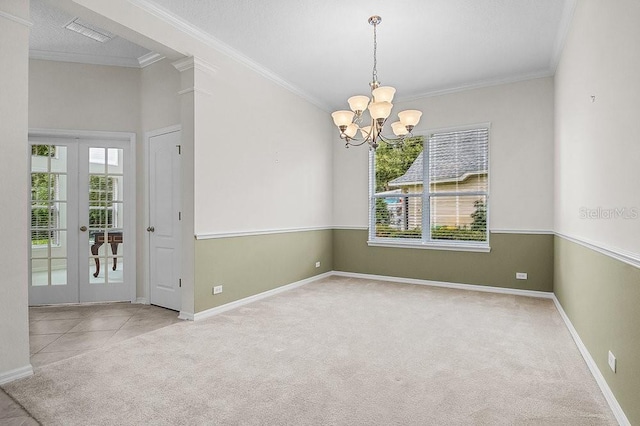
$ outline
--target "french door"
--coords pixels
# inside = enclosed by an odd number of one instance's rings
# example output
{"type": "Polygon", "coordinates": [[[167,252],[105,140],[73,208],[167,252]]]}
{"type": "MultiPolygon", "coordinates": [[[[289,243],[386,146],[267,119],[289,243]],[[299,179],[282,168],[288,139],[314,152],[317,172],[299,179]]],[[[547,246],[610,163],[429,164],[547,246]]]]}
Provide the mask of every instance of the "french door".
{"type": "Polygon", "coordinates": [[[131,174],[131,144],[129,139],[77,138],[31,135],[29,139],[31,150],[31,190],[30,205],[31,223],[29,235],[31,245],[29,299],[30,305],[45,304],[135,300],[135,274],[133,270],[133,219],[133,187],[129,181],[131,174]]]}

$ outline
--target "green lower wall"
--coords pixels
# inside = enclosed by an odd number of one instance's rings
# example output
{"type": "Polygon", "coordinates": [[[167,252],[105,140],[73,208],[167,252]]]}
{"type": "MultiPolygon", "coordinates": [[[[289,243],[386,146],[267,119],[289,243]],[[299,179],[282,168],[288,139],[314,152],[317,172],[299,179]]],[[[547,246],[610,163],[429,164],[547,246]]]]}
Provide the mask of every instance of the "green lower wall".
{"type": "Polygon", "coordinates": [[[319,230],[248,236],[195,240],[195,309],[196,313],[320,274],[332,270],[332,230],[319,230]],[[223,285],[223,293],[212,296],[212,287],[218,285],[223,285]],[[315,268],[316,260],[321,262],[321,268],[315,268]]]}
{"type": "Polygon", "coordinates": [[[631,424],[640,426],[640,269],[560,237],[555,237],[555,266],[554,289],[557,298],[604,377],[631,424]],[[608,366],[607,359],[609,349],[617,357],[617,373],[613,373],[608,366]]]}
{"type": "Polygon", "coordinates": [[[364,230],[334,230],[333,246],[334,260],[334,270],[339,271],[447,282],[552,292],[553,288],[553,236],[535,234],[490,234],[491,252],[486,253],[404,248],[370,247],[367,244],[368,231],[364,230]],[[515,280],[516,271],[528,273],[528,280],[515,280]]]}
{"type": "Polygon", "coordinates": [[[640,269],[554,235],[510,234],[490,234],[491,253],[483,253],[403,248],[368,247],[366,230],[320,230],[286,233],[199,240],[195,244],[195,312],[199,312],[333,270],[338,271],[530,290],[554,292],[627,416],[632,424],[640,424],[640,314],[640,269]],[[618,373],[614,374],[608,367],[607,354],[610,349],[617,358],[618,373]],[[528,272],[528,280],[515,280],[515,272],[528,272]],[[212,296],[213,285],[223,285],[223,293],[212,296]],[[315,268],[315,261],[321,261],[321,268],[315,268]]]}

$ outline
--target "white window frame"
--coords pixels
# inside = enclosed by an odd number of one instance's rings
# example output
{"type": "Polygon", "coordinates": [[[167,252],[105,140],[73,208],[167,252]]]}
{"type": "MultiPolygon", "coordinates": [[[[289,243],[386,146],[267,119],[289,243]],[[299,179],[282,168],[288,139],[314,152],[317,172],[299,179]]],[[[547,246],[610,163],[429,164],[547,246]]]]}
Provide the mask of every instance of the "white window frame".
{"type": "Polygon", "coordinates": [[[381,197],[375,195],[376,186],[375,171],[375,151],[371,150],[369,154],[369,225],[368,246],[381,247],[410,248],[479,252],[490,252],[490,245],[489,241],[490,235],[489,229],[490,217],[490,191],[491,167],[490,152],[488,152],[489,160],[487,182],[487,190],[475,192],[456,192],[438,193],[437,197],[449,195],[481,195],[486,197],[486,241],[478,242],[471,241],[437,240],[431,240],[430,212],[431,200],[431,187],[429,180],[429,139],[432,134],[462,131],[484,128],[488,129],[488,150],[490,151],[491,142],[491,123],[479,123],[470,125],[432,129],[422,132],[415,132],[413,136],[423,136],[423,189],[421,194],[403,194],[402,197],[422,197],[422,239],[382,237],[376,236],[376,199],[381,197]]]}

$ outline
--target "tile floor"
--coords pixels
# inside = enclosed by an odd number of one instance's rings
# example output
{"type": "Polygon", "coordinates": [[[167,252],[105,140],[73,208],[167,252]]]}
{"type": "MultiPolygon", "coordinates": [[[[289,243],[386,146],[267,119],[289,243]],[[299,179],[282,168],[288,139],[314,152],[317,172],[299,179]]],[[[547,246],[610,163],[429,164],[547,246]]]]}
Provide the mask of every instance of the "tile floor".
{"type": "MultiPolygon", "coordinates": [[[[125,303],[110,303],[106,304],[72,305],[33,307],[29,308],[31,364],[35,369],[79,354],[124,340],[180,321],[177,312],[155,306],[125,303]]],[[[30,426],[39,424],[17,403],[0,388],[0,425],[30,426]]]]}
{"type": "Polygon", "coordinates": [[[106,304],[76,305],[34,307],[29,308],[31,365],[36,368],[55,362],[154,330],[180,321],[177,312],[155,306],[125,303],[110,303],[106,304]]]}

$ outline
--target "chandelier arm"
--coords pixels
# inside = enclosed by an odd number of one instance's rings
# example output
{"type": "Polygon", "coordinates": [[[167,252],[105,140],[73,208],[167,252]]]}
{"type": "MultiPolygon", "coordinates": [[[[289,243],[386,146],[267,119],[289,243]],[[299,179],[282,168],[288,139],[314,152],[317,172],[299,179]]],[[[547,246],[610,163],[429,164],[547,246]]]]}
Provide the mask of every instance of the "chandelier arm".
{"type": "Polygon", "coordinates": [[[370,143],[370,141],[371,140],[367,139],[360,141],[356,139],[348,139],[350,140],[346,141],[346,146],[354,146],[356,147],[364,145],[366,143],[370,143]],[[351,141],[356,141],[360,143],[355,143],[351,141]]]}

